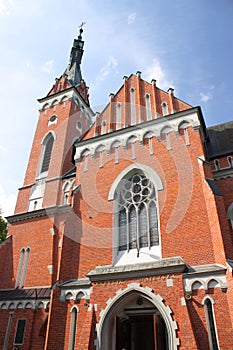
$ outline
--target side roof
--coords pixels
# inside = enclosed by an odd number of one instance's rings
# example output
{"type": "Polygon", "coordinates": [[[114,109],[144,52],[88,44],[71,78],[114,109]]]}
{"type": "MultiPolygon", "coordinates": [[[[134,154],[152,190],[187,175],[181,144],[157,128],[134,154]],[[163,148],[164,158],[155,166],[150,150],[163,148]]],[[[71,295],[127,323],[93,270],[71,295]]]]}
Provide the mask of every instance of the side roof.
{"type": "Polygon", "coordinates": [[[208,158],[210,159],[233,153],[233,122],[229,122],[217,125],[207,128],[207,140],[206,147],[207,145],[208,158]]]}

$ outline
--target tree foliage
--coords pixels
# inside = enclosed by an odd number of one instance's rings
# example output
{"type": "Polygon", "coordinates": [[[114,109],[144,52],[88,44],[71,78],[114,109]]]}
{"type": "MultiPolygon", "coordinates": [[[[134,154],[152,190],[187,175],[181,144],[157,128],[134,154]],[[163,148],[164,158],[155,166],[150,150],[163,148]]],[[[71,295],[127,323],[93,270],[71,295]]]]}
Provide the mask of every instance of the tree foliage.
{"type": "Polygon", "coordinates": [[[6,239],[7,235],[8,228],[8,224],[6,220],[1,216],[1,209],[0,212],[0,244],[6,239]]]}

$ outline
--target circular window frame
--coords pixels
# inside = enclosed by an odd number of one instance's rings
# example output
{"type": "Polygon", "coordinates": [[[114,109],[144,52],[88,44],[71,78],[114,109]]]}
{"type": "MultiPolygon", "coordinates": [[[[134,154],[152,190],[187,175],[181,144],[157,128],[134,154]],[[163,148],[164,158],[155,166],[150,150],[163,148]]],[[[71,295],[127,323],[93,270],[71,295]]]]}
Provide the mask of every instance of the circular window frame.
{"type": "Polygon", "coordinates": [[[58,123],[57,122],[57,118],[58,120],[57,115],[53,114],[53,115],[49,117],[48,121],[49,125],[52,124],[58,123]]]}

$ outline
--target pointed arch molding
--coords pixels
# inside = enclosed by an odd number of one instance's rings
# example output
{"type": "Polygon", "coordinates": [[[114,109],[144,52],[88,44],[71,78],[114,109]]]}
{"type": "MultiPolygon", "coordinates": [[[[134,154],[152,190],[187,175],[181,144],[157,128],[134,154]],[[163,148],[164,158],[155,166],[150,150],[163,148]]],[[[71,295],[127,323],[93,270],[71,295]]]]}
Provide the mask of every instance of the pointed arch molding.
{"type": "Polygon", "coordinates": [[[57,138],[55,131],[51,130],[49,130],[44,136],[41,142],[42,146],[44,144],[49,134],[51,134],[53,136],[54,142],[57,138]]]}
{"type": "Polygon", "coordinates": [[[161,180],[158,174],[151,168],[145,165],[137,163],[133,163],[135,164],[132,164],[123,170],[117,177],[114,181],[109,192],[108,199],[109,200],[113,200],[114,198],[114,194],[120,182],[130,171],[135,170],[142,170],[145,174],[149,176],[149,177],[153,182],[157,190],[161,190],[163,189],[163,185],[161,180]]]}
{"type": "Polygon", "coordinates": [[[97,337],[96,342],[96,350],[106,350],[103,346],[101,339],[106,335],[103,334],[105,322],[108,322],[108,318],[110,317],[114,307],[122,301],[122,299],[127,298],[128,293],[134,292],[138,293],[152,303],[158,309],[160,313],[163,318],[167,328],[168,338],[168,346],[169,350],[177,350],[179,344],[179,340],[176,334],[177,327],[177,323],[172,318],[172,311],[169,307],[164,304],[163,299],[159,294],[155,294],[151,288],[147,287],[143,287],[137,283],[132,283],[127,285],[127,289],[119,289],[114,297],[109,299],[105,308],[100,313],[100,318],[99,323],[96,324],[97,337]]]}

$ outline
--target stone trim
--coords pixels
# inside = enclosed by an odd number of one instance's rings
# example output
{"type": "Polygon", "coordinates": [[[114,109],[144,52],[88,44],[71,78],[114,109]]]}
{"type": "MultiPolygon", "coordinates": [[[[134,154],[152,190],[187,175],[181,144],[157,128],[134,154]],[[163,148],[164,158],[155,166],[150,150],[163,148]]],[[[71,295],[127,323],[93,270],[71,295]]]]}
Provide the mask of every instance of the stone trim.
{"type": "Polygon", "coordinates": [[[46,309],[49,307],[50,299],[48,298],[46,299],[36,299],[12,300],[8,300],[0,301],[0,310],[12,310],[22,309],[24,310],[29,308],[33,310],[36,310],[40,308],[46,309]]]}
{"type": "Polygon", "coordinates": [[[83,278],[83,279],[67,281],[60,285],[59,286],[61,289],[60,300],[61,302],[65,302],[67,300],[71,299],[73,300],[84,299],[88,302],[89,302],[92,289],[90,281],[88,278],[83,278]]]}
{"type": "Polygon", "coordinates": [[[34,184],[35,186],[35,182],[30,184],[17,188],[19,189],[17,190],[20,190],[32,187],[34,184]]]}
{"type": "Polygon", "coordinates": [[[69,205],[65,205],[61,206],[54,206],[41,209],[29,212],[25,212],[6,217],[9,223],[13,223],[23,221],[32,219],[40,217],[48,216],[52,216],[57,215],[64,213],[69,212],[71,209],[69,205]]]}
{"type": "Polygon", "coordinates": [[[215,287],[220,287],[224,292],[228,287],[226,277],[226,273],[227,269],[225,266],[217,264],[212,264],[208,265],[197,266],[190,268],[190,272],[183,274],[183,281],[185,293],[192,293],[192,290],[203,289],[207,292],[209,288],[212,288],[211,282],[214,282],[215,287]]]}
{"type": "Polygon", "coordinates": [[[108,200],[113,200],[116,189],[119,185],[121,181],[127,174],[133,170],[140,170],[144,172],[150,179],[153,183],[157,191],[158,190],[163,190],[163,185],[161,180],[159,176],[156,171],[155,171],[151,168],[143,164],[137,163],[135,163],[130,165],[121,172],[114,181],[109,191],[108,198],[108,200]]]}
{"type": "Polygon", "coordinates": [[[180,343],[179,338],[177,338],[176,331],[178,327],[176,321],[173,320],[172,315],[172,311],[169,306],[166,306],[162,297],[158,294],[156,295],[152,289],[147,286],[143,287],[138,283],[132,283],[128,284],[127,288],[123,290],[121,289],[118,290],[113,298],[109,298],[106,303],[106,307],[100,313],[100,318],[99,323],[96,324],[97,338],[95,342],[97,350],[108,350],[103,348],[101,342],[104,323],[107,319],[111,311],[112,307],[123,298],[126,298],[129,293],[133,292],[138,293],[142,295],[150,301],[158,309],[160,313],[163,318],[167,328],[168,336],[168,350],[176,350],[180,343]]]}
{"type": "Polygon", "coordinates": [[[97,147],[102,144],[105,149],[107,153],[111,151],[111,147],[114,141],[118,140],[121,144],[123,148],[126,147],[127,143],[130,138],[135,137],[141,144],[145,136],[148,132],[152,132],[156,138],[161,138],[161,132],[165,127],[169,127],[173,131],[175,132],[179,130],[179,127],[184,120],[195,128],[200,129],[200,112],[198,106],[184,111],[178,112],[174,114],[147,121],[140,124],[135,125],[126,127],[107,134],[101,135],[87,139],[81,141],[75,144],[76,148],[75,162],[80,162],[84,150],[89,150],[92,156],[95,156],[97,147]]]}
{"type": "Polygon", "coordinates": [[[229,177],[233,177],[233,168],[231,167],[226,167],[228,168],[224,168],[217,170],[213,170],[213,175],[215,180],[224,179],[229,177]]]}
{"type": "Polygon", "coordinates": [[[105,281],[117,279],[118,281],[119,279],[140,278],[146,276],[155,276],[161,274],[165,274],[182,273],[186,270],[186,265],[181,257],[177,257],[173,258],[168,258],[149,263],[138,264],[121,266],[113,266],[109,265],[105,266],[98,266],[87,274],[91,281],[95,282],[98,281],[105,281]]]}
{"type": "Polygon", "coordinates": [[[53,106],[55,101],[57,101],[59,105],[60,104],[64,101],[63,100],[65,96],[69,101],[73,100],[79,107],[81,110],[81,106],[85,106],[85,108],[84,108],[87,112],[90,125],[92,125],[92,118],[93,118],[95,114],[90,107],[89,107],[80,94],[74,87],[71,87],[64,90],[58,92],[54,94],[46,96],[46,97],[38,99],[40,106],[39,110],[40,112],[44,110],[44,106],[48,104],[48,108],[54,107],[53,106]]]}

